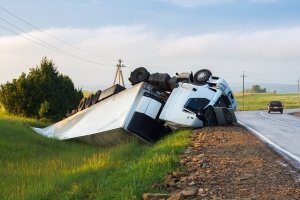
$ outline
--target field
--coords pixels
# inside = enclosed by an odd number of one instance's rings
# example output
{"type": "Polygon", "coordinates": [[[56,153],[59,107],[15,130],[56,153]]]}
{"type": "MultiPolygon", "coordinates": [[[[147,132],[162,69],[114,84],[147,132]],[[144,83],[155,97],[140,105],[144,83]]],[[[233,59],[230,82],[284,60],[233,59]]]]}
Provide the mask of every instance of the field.
{"type": "Polygon", "coordinates": [[[262,93],[258,94],[259,93],[246,93],[243,101],[243,97],[241,93],[236,93],[235,96],[238,102],[238,110],[266,110],[268,102],[272,100],[278,100],[283,102],[284,104],[284,108],[288,109],[291,108],[299,108],[300,104],[297,93],[285,94],[262,93]]]}
{"type": "Polygon", "coordinates": [[[140,144],[136,141],[122,144],[118,146],[102,148],[80,143],[69,141],[59,141],[47,138],[37,134],[32,130],[30,126],[35,125],[43,125],[36,120],[17,117],[10,117],[2,113],[0,115],[0,150],[1,154],[0,161],[0,199],[74,199],[141,199],[143,192],[156,191],[151,187],[156,183],[162,181],[165,175],[176,168],[179,155],[189,143],[189,136],[192,130],[187,130],[175,133],[160,141],[153,145],[140,144]]]}

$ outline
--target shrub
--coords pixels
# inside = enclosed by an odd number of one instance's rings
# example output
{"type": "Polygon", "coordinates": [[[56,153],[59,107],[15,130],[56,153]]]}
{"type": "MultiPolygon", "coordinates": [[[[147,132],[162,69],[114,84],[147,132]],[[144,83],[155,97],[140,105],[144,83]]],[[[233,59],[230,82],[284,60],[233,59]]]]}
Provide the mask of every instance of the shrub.
{"type": "Polygon", "coordinates": [[[18,115],[29,117],[44,118],[52,120],[59,120],[63,118],[66,112],[77,106],[83,95],[81,89],[75,89],[72,80],[67,76],[59,73],[52,60],[48,60],[45,56],[36,68],[31,68],[29,74],[22,73],[18,79],[13,79],[12,82],[8,82],[0,86],[0,101],[8,113],[18,115]]]}

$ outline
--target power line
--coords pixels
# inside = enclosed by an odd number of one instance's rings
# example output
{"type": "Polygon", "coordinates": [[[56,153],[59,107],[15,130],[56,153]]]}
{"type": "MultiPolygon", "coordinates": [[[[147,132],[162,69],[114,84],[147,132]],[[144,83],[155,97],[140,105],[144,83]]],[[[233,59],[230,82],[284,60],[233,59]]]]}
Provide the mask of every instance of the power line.
{"type": "MultiPolygon", "coordinates": [[[[6,9],[1,6],[0,5],[0,9],[5,12],[14,17],[20,21],[33,28],[41,32],[57,41],[58,41],[71,47],[80,51],[91,55],[96,56],[105,60],[111,61],[115,61],[118,59],[111,58],[107,58],[102,56],[98,54],[87,50],[74,45],[59,38],[43,30],[29,22],[16,15],[10,11],[6,9]]],[[[129,60],[125,59],[122,59],[128,63],[132,63],[132,64],[141,66],[145,66],[146,65],[142,64],[129,60]]],[[[124,66],[127,68],[131,68],[132,67],[124,66]]]]}
{"type": "Polygon", "coordinates": [[[16,15],[8,10],[0,6],[0,9],[4,11],[10,15],[21,21],[31,27],[37,30],[54,39],[57,41],[58,41],[71,47],[86,53],[91,55],[96,56],[109,61],[114,61],[117,59],[109,59],[102,56],[93,52],[89,51],[86,50],[74,45],[59,38],[43,30],[29,22],[16,15]]]}
{"type": "MultiPolygon", "coordinates": [[[[105,66],[113,66],[111,65],[110,65],[102,63],[96,61],[92,61],[88,59],[83,58],[79,56],[77,56],[64,50],[58,48],[30,34],[25,32],[25,31],[11,23],[4,19],[0,18],[0,20],[1,20],[20,31],[33,38],[47,45],[43,45],[41,46],[48,48],[50,47],[57,50],[55,51],[58,52],[62,53],[67,56],[71,57],[87,62],[95,64],[97,64],[105,66]]],[[[65,44],[73,47],[74,48],[79,49],[82,51],[88,52],[82,49],[64,41],[42,30],[36,26],[19,17],[6,9],[0,6],[0,9],[4,11],[14,17],[26,24],[41,32],[58,41],[65,44]]],[[[19,34],[6,28],[2,26],[1,27],[15,34],[19,35],[19,34]]],[[[94,54],[99,57],[101,57],[100,55],[94,54]]],[[[89,53],[89,54],[93,54],[94,53],[90,52],[89,53]]],[[[34,43],[41,45],[40,43],[34,43]]],[[[34,41],[30,40],[28,40],[32,42],[34,41]]]]}
{"type": "MultiPolygon", "coordinates": [[[[83,61],[87,62],[104,66],[113,66],[107,64],[83,58],[79,56],[73,54],[64,50],[60,49],[53,45],[38,38],[31,34],[26,32],[22,29],[6,20],[2,18],[0,18],[0,20],[4,22],[13,27],[19,31],[29,36],[30,38],[24,36],[4,26],[0,25],[2,28],[6,30],[22,37],[34,43],[39,45],[56,52],[63,54],[63,55],[78,59],[83,61]]],[[[3,9],[1,6],[0,8],[3,9]]]]}
{"type": "MultiPolygon", "coordinates": [[[[118,59],[108,58],[104,57],[98,54],[84,49],[74,45],[59,38],[43,30],[29,22],[16,15],[10,11],[1,6],[0,5],[0,9],[5,12],[22,22],[27,25],[33,28],[38,31],[43,33],[53,39],[71,47],[85,53],[95,56],[108,61],[114,61],[118,59]]],[[[48,46],[52,46],[54,48],[61,52],[63,51],[68,54],[72,57],[88,62],[96,64],[105,65],[109,66],[108,65],[98,62],[92,61],[75,55],[60,49],[54,46],[47,43],[48,46]]],[[[145,66],[144,64],[140,64],[130,60],[124,59],[122,59],[128,63],[130,63],[141,66],[145,66]]],[[[149,66],[152,68],[162,69],[161,68],[161,67],[149,66]]],[[[125,66],[126,68],[130,68],[133,69],[132,67],[125,66]]],[[[45,43],[45,42],[38,39],[40,42],[45,43]]],[[[22,32],[27,33],[22,30],[22,32]]],[[[15,25],[12,26],[16,27],[15,25]]],[[[45,47],[45,45],[42,46],[45,47]]],[[[110,66],[112,66],[113,65],[109,65],[110,66]]]]}
{"type": "MultiPolygon", "coordinates": [[[[23,35],[19,35],[22,37],[38,45],[42,46],[46,48],[46,46],[45,45],[38,42],[29,38],[28,38],[23,35]]],[[[3,27],[0,23],[0,27],[8,31],[17,35],[18,35],[20,34],[16,32],[4,26],[3,27]]]]}
{"type": "Polygon", "coordinates": [[[111,65],[110,65],[102,63],[95,61],[89,60],[78,56],[68,52],[60,49],[52,45],[29,34],[24,32],[25,34],[31,36],[29,37],[36,39],[34,40],[29,38],[24,35],[22,35],[0,24],[0,27],[10,32],[20,36],[31,42],[41,46],[45,48],[49,49],[55,52],[63,54],[63,55],[78,59],[79,60],[81,60],[87,62],[104,66],[113,66],[111,65]],[[39,41],[41,42],[38,42],[39,41]]]}
{"type": "MultiPolygon", "coordinates": [[[[29,33],[26,32],[20,28],[11,23],[6,20],[2,18],[0,18],[1,21],[3,21],[16,29],[27,35],[36,40],[45,44],[45,48],[47,44],[49,48],[50,47],[57,50],[58,51],[59,51],[61,50],[56,47],[52,45],[47,42],[44,41],[34,36],[29,33]]],[[[14,32],[14,33],[19,35],[18,33],[14,32]]]]}
{"type": "Polygon", "coordinates": [[[300,79],[298,79],[298,104],[300,107],[300,93],[299,95],[300,91],[300,79]]]}

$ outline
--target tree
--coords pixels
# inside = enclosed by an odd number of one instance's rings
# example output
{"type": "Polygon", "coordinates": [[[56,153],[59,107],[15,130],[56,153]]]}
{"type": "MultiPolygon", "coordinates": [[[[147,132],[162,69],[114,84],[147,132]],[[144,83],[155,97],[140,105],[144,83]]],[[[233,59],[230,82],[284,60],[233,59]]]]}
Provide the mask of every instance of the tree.
{"type": "Polygon", "coordinates": [[[0,101],[8,113],[18,115],[29,117],[44,118],[52,120],[60,120],[65,116],[66,112],[77,106],[83,95],[81,90],[75,89],[72,81],[69,77],[59,73],[52,60],[48,60],[45,56],[41,61],[39,66],[31,69],[27,76],[24,72],[18,79],[13,79],[12,83],[8,82],[0,86],[0,101]]]}
{"type": "Polygon", "coordinates": [[[252,85],[251,90],[250,88],[250,92],[259,93],[266,93],[266,88],[261,88],[260,85],[252,85]]]}

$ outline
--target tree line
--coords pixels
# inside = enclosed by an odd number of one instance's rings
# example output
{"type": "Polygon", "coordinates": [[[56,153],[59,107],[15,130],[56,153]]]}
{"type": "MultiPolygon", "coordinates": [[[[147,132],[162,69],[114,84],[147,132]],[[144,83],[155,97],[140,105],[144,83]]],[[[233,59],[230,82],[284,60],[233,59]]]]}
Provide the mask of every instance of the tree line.
{"type": "Polygon", "coordinates": [[[39,65],[34,68],[31,68],[28,74],[22,73],[18,78],[4,84],[0,84],[0,102],[9,114],[25,116],[26,117],[32,117],[42,119],[48,119],[54,121],[62,119],[66,113],[78,105],[79,101],[84,97],[81,89],[76,89],[71,79],[67,76],[59,73],[53,61],[48,59],[47,57],[43,57],[39,65]]]}
{"type": "Polygon", "coordinates": [[[246,92],[259,93],[266,93],[267,91],[267,89],[265,88],[261,88],[261,86],[259,85],[252,85],[251,89],[247,89],[245,90],[246,92]]]}

